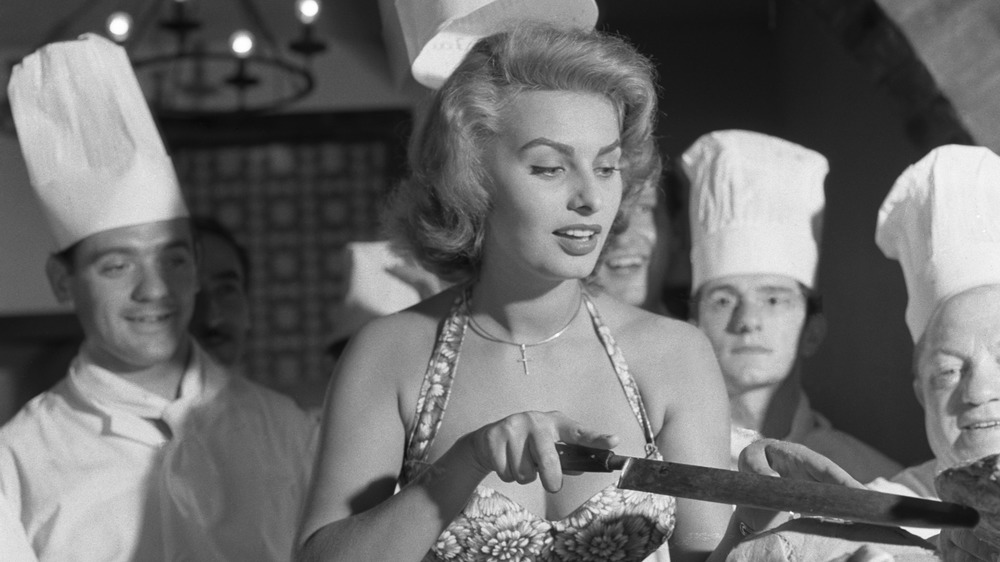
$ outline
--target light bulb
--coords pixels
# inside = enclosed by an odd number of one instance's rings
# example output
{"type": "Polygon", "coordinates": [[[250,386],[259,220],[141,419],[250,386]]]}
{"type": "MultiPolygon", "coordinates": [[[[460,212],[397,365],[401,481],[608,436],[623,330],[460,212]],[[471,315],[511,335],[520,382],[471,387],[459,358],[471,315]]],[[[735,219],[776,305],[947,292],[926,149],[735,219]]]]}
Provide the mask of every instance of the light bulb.
{"type": "Polygon", "coordinates": [[[133,22],[132,17],[127,13],[122,11],[118,11],[111,14],[107,19],[106,26],[109,35],[116,43],[121,43],[128,39],[132,31],[132,26],[133,22]]]}
{"type": "Polygon", "coordinates": [[[310,25],[317,19],[321,9],[321,5],[319,0],[296,0],[295,9],[296,7],[296,14],[300,22],[306,25],[310,25]]]}
{"type": "Polygon", "coordinates": [[[244,59],[252,55],[255,49],[255,40],[253,34],[246,30],[238,30],[230,36],[229,43],[232,53],[238,58],[244,59]]]}

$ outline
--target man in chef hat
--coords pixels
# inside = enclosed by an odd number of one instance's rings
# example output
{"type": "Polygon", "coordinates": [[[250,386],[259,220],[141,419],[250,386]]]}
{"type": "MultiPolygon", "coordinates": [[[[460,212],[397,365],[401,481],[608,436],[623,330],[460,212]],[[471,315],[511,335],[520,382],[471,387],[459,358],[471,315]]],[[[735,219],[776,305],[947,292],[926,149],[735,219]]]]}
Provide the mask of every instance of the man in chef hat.
{"type": "Polygon", "coordinates": [[[692,285],[691,318],[709,337],[720,363],[729,395],[734,430],[732,436],[734,460],[742,448],[758,434],[802,444],[832,459],[860,482],[897,473],[901,466],[853,437],[832,428],[830,422],[811,409],[802,385],[802,361],[817,350],[826,332],[815,289],[824,203],[824,181],[829,167],[826,159],[819,153],[787,141],[752,131],[724,130],[703,135],[682,156],[682,166],[691,183],[690,202],[692,285]]]}
{"type": "Polygon", "coordinates": [[[86,35],[77,40],[51,44],[28,56],[13,70],[8,92],[29,176],[55,237],[55,250],[46,271],[57,299],[73,304],[85,338],[63,381],[33,400],[0,430],[0,496],[10,501],[39,560],[278,560],[290,558],[300,500],[308,479],[314,425],[290,400],[240,377],[231,377],[192,340],[187,331],[197,286],[195,244],[172,164],[166,153],[124,50],[99,36],[86,35]]]}
{"type": "Polygon", "coordinates": [[[910,467],[889,479],[879,479],[868,486],[880,491],[937,499],[934,481],[936,474],[955,465],[1000,452],[1000,304],[1000,156],[983,147],[950,145],[937,148],[902,173],[885,199],[878,213],[876,243],[886,256],[900,262],[908,294],[905,318],[915,346],[913,371],[915,396],[924,409],[926,433],[934,458],[922,464],[910,467]]]}

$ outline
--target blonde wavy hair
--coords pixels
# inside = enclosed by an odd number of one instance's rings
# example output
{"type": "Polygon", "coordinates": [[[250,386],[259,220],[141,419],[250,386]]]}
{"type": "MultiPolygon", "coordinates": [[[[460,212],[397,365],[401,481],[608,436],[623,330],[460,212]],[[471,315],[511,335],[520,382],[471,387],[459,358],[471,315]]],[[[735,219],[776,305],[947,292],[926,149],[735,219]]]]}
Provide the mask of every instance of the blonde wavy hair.
{"type": "Polygon", "coordinates": [[[654,183],[661,167],[654,137],[657,112],[657,96],[653,63],[622,38],[596,31],[562,29],[540,24],[526,24],[479,40],[433,97],[411,139],[408,155],[410,175],[392,192],[383,216],[383,225],[396,246],[414,256],[426,269],[451,282],[462,281],[476,276],[481,262],[485,219],[491,208],[491,181],[484,163],[484,150],[500,130],[500,110],[522,91],[568,91],[597,94],[607,97],[618,111],[621,125],[621,166],[624,188],[622,209],[642,186],[654,183]]]}

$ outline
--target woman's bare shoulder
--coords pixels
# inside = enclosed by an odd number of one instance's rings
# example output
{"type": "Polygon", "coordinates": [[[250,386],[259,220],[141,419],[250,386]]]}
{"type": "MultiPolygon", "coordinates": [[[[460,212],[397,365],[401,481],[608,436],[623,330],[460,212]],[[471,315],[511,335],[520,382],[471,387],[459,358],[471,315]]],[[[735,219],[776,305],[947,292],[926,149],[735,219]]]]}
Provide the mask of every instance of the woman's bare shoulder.
{"type": "Polygon", "coordinates": [[[693,344],[699,345],[707,341],[700,330],[688,322],[647,311],[638,307],[623,303],[607,295],[594,296],[594,301],[603,319],[617,340],[622,341],[631,341],[643,348],[672,349],[676,348],[683,349],[693,344]]]}
{"type": "Polygon", "coordinates": [[[619,346],[634,375],[639,379],[648,379],[647,383],[654,386],[679,384],[692,379],[689,375],[692,371],[714,371],[718,369],[714,353],[707,338],[699,329],[688,322],[653,313],[621,302],[609,297],[598,297],[595,302],[605,322],[619,346]]]}

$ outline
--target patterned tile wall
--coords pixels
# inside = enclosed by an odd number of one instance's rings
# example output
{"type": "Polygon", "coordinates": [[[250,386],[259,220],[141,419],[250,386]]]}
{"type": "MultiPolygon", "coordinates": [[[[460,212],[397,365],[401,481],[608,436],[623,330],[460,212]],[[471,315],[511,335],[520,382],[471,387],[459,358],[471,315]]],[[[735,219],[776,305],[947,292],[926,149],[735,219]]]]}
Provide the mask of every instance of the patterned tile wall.
{"type": "Polygon", "coordinates": [[[393,178],[388,177],[390,149],[384,141],[324,141],[312,143],[265,143],[249,145],[179,147],[172,152],[192,213],[212,216],[231,229],[248,251],[251,262],[250,295],[252,311],[252,330],[247,358],[247,376],[280,390],[323,379],[329,374],[322,354],[334,325],[330,310],[341,301],[345,292],[342,251],[345,243],[352,240],[375,240],[378,236],[378,204],[393,178]]]}

